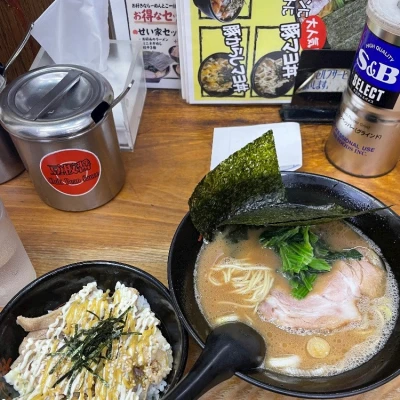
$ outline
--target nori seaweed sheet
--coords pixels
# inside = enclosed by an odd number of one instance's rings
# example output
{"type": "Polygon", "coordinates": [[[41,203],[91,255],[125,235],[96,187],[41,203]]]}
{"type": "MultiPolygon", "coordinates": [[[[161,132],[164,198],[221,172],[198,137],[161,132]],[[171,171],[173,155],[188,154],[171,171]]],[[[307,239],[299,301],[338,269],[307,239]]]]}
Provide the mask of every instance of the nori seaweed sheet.
{"type": "Polygon", "coordinates": [[[212,234],[220,223],[239,212],[246,210],[265,207],[269,204],[275,204],[285,200],[285,191],[280,173],[273,135],[272,131],[269,131],[259,138],[233,154],[205,176],[196,187],[189,201],[190,214],[193,223],[197,230],[208,240],[212,239],[212,234]]]}
{"type": "Polygon", "coordinates": [[[219,227],[226,225],[239,225],[262,226],[295,226],[312,225],[330,222],[335,220],[353,217],[387,208],[385,207],[360,211],[347,209],[337,204],[329,204],[322,206],[315,206],[287,203],[272,205],[263,209],[253,210],[233,216],[219,224],[219,227]]]}
{"type": "Polygon", "coordinates": [[[356,0],[347,4],[343,7],[331,13],[323,18],[327,28],[328,43],[333,50],[356,50],[358,47],[362,32],[366,22],[366,8],[368,0],[356,0]]]}
{"type": "Polygon", "coordinates": [[[215,231],[226,226],[231,226],[232,234],[239,237],[246,233],[237,226],[286,226],[313,225],[356,216],[380,210],[387,207],[363,210],[353,210],[331,203],[321,206],[314,206],[289,203],[286,198],[285,190],[279,168],[272,130],[233,154],[205,176],[196,187],[189,201],[190,216],[195,227],[206,240],[211,240],[215,231]]]}

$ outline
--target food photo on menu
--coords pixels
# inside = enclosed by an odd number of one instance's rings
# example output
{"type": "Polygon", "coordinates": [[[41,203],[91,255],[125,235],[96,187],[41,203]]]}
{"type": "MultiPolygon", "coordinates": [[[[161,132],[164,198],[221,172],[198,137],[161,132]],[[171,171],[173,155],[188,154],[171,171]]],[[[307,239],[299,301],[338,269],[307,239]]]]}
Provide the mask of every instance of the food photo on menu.
{"type": "Polygon", "coordinates": [[[129,37],[132,40],[140,40],[143,44],[143,54],[146,83],[148,88],[169,88],[176,89],[180,88],[180,67],[178,34],[176,0],[151,0],[144,2],[139,2],[132,0],[125,0],[126,5],[121,12],[124,19],[128,19],[129,37]]]}
{"type": "Polygon", "coordinates": [[[295,82],[299,67],[301,54],[305,50],[356,49],[365,19],[363,12],[367,0],[344,0],[278,1],[262,2],[255,0],[195,0],[187,4],[178,0],[177,2],[182,12],[179,29],[180,39],[186,42],[181,55],[181,63],[187,67],[181,76],[184,98],[191,104],[207,103],[212,104],[273,103],[278,104],[289,103],[294,92],[295,82]]]}
{"type": "Polygon", "coordinates": [[[0,400],[182,400],[295,398],[314,399],[400,400],[400,224],[397,177],[400,155],[400,0],[52,0],[41,0],[42,5],[6,0],[0,3],[0,37],[9,37],[0,50],[0,400]],[[9,29],[19,21],[22,34],[9,29]]]}

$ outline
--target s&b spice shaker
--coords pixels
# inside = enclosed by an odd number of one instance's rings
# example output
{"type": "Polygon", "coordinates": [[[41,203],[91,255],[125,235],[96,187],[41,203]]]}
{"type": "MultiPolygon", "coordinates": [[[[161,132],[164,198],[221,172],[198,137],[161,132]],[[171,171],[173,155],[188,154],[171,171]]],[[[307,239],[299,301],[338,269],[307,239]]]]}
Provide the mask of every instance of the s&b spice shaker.
{"type": "Polygon", "coordinates": [[[376,177],[387,173],[395,167],[400,155],[400,0],[369,0],[367,7],[367,22],[362,35],[350,76],[347,88],[344,92],[341,104],[331,134],[326,143],[325,149],[327,157],[333,165],[347,173],[362,177],[376,177]]]}

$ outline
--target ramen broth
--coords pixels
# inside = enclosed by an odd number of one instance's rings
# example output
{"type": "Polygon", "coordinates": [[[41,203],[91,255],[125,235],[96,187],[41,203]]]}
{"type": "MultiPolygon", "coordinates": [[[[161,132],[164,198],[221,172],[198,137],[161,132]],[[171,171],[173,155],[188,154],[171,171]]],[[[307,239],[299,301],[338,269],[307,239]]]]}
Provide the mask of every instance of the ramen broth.
{"type": "MultiPolygon", "coordinates": [[[[383,265],[377,248],[366,238],[345,222],[334,222],[312,227],[311,230],[323,239],[332,250],[338,251],[356,247],[370,263],[386,270],[380,283],[374,282],[374,290],[378,296],[373,299],[363,296],[356,300],[357,307],[362,316],[362,320],[345,325],[331,331],[284,329],[262,319],[257,307],[252,306],[246,299],[248,295],[233,293],[238,288],[233,286],[232,281],[224,283],[223,271],[211,271],[212,267],[220,264],[225,260],[234,260],[238,265],[242,265],[243,272],[250,266],[266,266],[271,268],[270,273],[273,278],[272,291],[277,287],[289,287],[288,281],[279,273],[281,262],[279,257],[273,250],[262,248],[258,240],[262,230],[249,230],[248,239],[233,243],[222,233],[218,233],[214,241],[203,245],[198,257],[195,272],[195,282],[196,298],[205,317],[212,327],[235,319],[250,325],[263,336],[267,344],[267,355],[265,361],[265,368],[274,371],[296,376],[325,376],[334,375],[356,367],[369,359],[381,349],[391,333],[397,316],[398,294],[397,284],[388,265],[383,265]],[[327,352],[312,357],[307,349],[315,338],[323,338],[322,344],[328,343],[327,352]]],[[[320,275],[327,275],[324,279],[335,270],[335,262],[331,271],[320,275]]],[[[241,282],[239,277],[235,282],[241,282]]]]}

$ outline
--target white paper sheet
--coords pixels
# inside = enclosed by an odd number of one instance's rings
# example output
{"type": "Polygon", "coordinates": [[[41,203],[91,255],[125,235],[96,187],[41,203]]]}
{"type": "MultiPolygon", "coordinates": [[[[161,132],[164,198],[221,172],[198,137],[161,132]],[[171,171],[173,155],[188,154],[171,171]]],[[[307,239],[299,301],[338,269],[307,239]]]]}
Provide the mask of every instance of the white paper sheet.
{"type": "Polygon", "coordinates": [[[102,72],[106,70],[110,44],[108,21],[108,0],[55,0],[34,23],[32,35],[57,64],[75,64],[83,66],[102,72]]]}
{"type": "Polygon", "coordinates": [[[292,122],[281,122],[283,123],[266,124],[249,126],[216,128],[214,130],[211,163],[211,169],[214,169],[220,162],[224,160],[232,154],[271,129],[273,132],[278,159],[279,166],[281,171],[293,171],[299,169],[302,165],[302,146],[300,130],[300,124],[292,122]]]}

